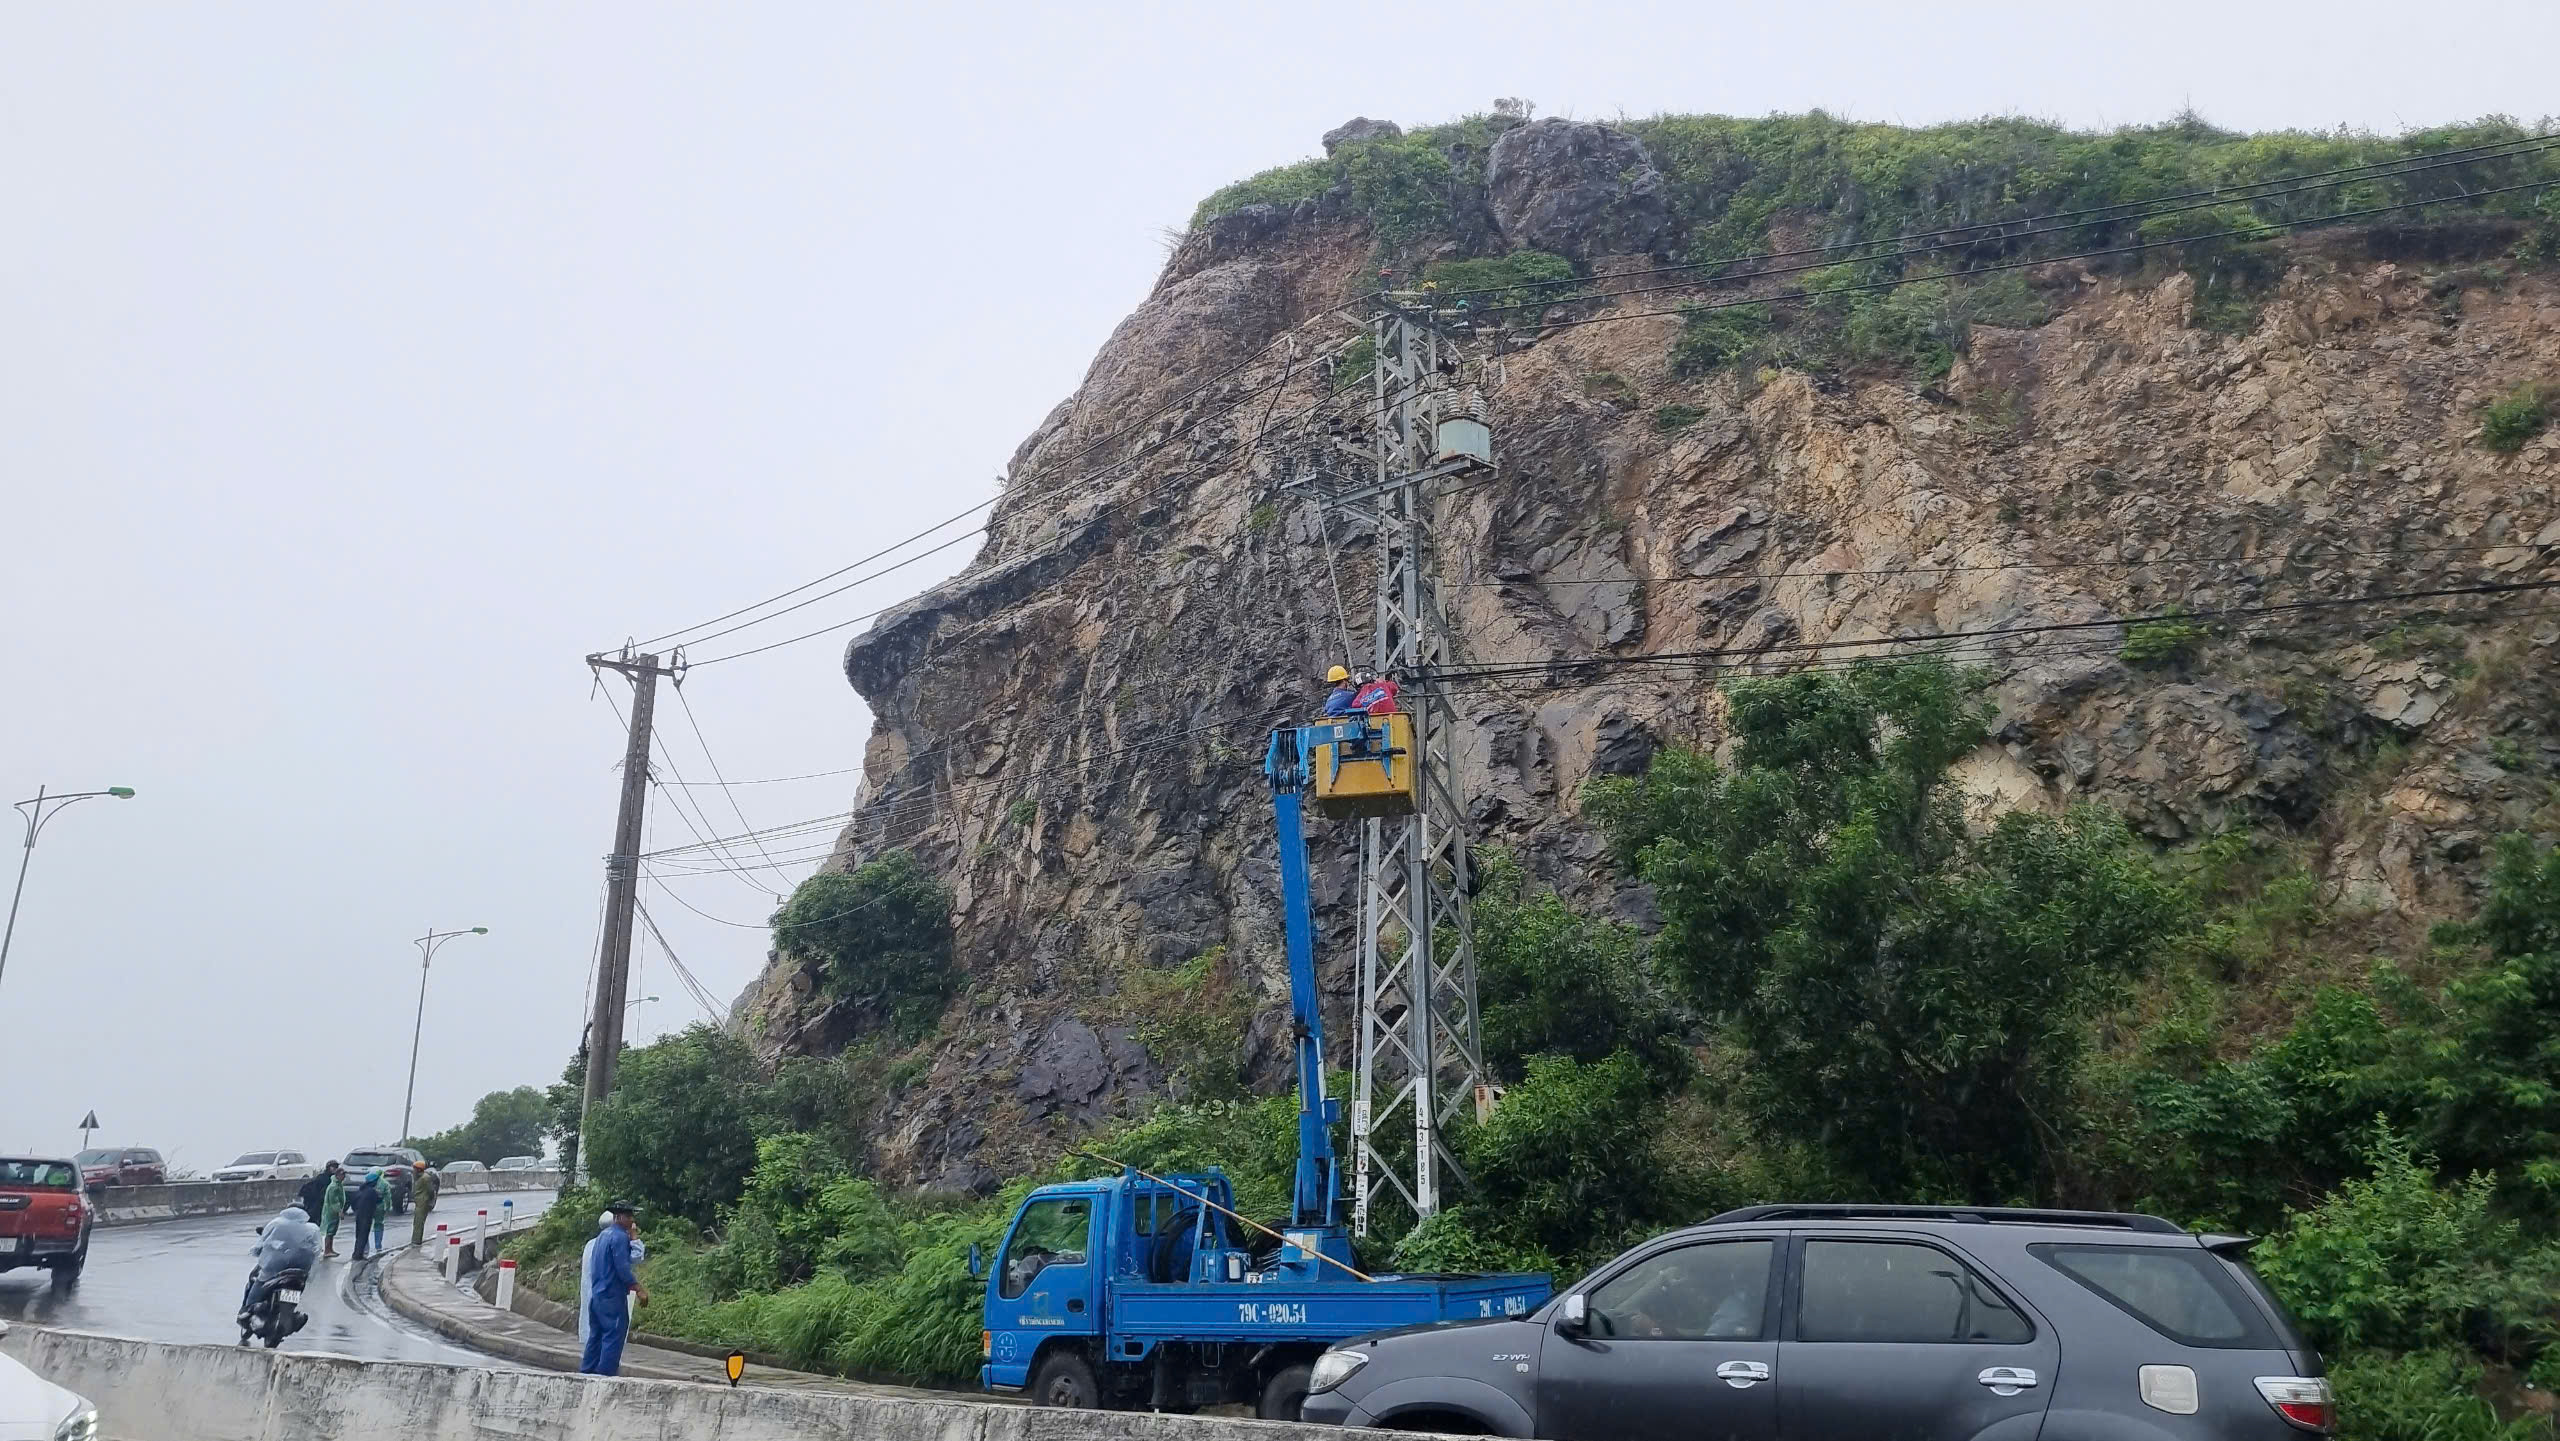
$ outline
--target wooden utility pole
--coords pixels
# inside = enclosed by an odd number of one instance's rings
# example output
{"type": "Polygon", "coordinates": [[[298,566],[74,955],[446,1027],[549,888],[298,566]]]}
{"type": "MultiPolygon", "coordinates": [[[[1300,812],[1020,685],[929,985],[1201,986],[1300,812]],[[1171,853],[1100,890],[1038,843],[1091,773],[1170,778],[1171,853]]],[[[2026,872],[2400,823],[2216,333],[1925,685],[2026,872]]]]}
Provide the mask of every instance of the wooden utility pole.
{"type": "Polygon", "coordinates": [[[583,1180],[589,1154],[587,1120],[613,1089],[627,1010],[626,1003],[652,738],[656,682],[660,676],[678,676],[683,668],[680,652],[673,665],[662,666],[655,654],[634,654],[627,650],[618,656],[592,655],[587,658],[592,669],[614,671],[632,681],[633,694],[613,848],[607,859],[608,896],[587,1045],[587,1061],[577,1155],[578,1180],[583,1180]]]}

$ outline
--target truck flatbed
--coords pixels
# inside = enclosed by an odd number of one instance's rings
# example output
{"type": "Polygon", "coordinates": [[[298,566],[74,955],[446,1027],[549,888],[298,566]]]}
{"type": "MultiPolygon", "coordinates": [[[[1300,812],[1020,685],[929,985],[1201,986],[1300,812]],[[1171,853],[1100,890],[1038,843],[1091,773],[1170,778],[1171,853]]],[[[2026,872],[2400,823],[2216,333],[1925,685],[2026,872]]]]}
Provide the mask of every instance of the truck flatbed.
{"type": "Polygon", "coordinates": [[[1253,1283],[1211,1285],[1122,1282],[1112,1287],[1106,1324],[1114,1334],[1141,1338],[1240,1343],[1337,1340],[1374,1331],[1442,1321],[1520,1316],[1542,1304],[1552,1289],[1548,1276],[1531,1274],[1451,1276],[1385,1274],[1371,1281],[1291,1281],[1269,1278],[1253,1283]]]}

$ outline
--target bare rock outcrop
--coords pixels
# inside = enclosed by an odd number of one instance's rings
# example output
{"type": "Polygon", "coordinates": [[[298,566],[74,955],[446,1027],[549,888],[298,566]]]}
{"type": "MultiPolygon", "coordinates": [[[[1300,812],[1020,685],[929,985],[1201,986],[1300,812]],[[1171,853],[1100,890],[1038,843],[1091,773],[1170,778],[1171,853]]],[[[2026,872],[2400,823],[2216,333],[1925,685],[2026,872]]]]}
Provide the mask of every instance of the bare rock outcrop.
{"type": "Polygon", "coordinates": [[[1494,142],[1486,173],[1486,189],[1503,240],[1516,248],[1533,248],[1577,258],[1652,253],[1668,244],[1673,226],[1662,177],[1640,140],[1605,124],[1549,118],[1508,129],[1494,142]]]}
{"type": "Polygon", "coordinates": [[[1400,138],[1403,134],[1402,128],[1393,122],[1362,117],[1355,118],[1324,133],[1321,138],[1325,155],[1332,156],[1344,145],[1382,139],[1400,138]]]}

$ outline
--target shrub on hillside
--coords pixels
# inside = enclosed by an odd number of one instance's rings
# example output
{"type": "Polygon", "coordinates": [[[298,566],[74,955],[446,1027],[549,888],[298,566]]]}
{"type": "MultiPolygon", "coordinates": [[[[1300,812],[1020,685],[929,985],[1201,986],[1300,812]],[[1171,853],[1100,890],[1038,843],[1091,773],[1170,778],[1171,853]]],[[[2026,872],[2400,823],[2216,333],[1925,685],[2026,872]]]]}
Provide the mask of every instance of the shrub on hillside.
{"type": "Polygon", "coordinates": [[[2529,1357],[2550,1341],[2554,1324],[2553,1298],[2560,1295],[2560,1244],[2530,1241],[2519,1223],[2495,1214],[2495,1185],[2481,1175],[2445,1187],[2435,1180],[2433,1158],[2416,1155],[2405,1137],[2377,1127],[2370,1150],[2371,1176],[2348,1181],[2317,1207],[2299,1214],[2253,1254],[2253,1262],[2323,1350],[2334,1353],[2371,1349],[2403,1351],[2472,1346],[2500,1356],[2529,1357]]]}
{"type": "Polygon", "coordinates": [[[1593,786],[1588,805],[1627,866],[1655,887],[1665,919],[1654,949],[1666,975],[1725,1027],[1725,1039],[1747,1058],[1730,1101],[1767,1137],[1802,1137],[1820,1145],[1842,1174],[1879,1196],[1990,1201],[2053,1187],[2052,1152],[2094,1012],[2186,925],[2185,896],[2138,851],[2119,817],[2093,807],[2062,818],[2014,811],[1982,833],[1968,828],[1951,772],[1987,735],[1976,682],[1943,665],[1890,664],[1735,683],[1728,691],[1732,768],[1696,751],[1665,750],[1641,779],[1608,779],[1593,786]]]}
{"type": "Polygon", "coordinates": [[[1673,374],[1687,378],[1707,375],[1743,359],[1768,338],[1775,326],[1768,306],[1763,304],[1688,307],[1681,332],[1670,353],[1673,374]]]}
{"type": "Polygon", "coordinates": [[[2478,1392],[2484,1368],[2464,1354],[2448,1349],[2435,1349],[2396,1356],[2383,1353],[2356,1354],[2333,1363],[2329,1374],[2339,1403],[2339,1434],[2360,1441],[2553,1441],[2555,1430],[2550,1416],[2524,1416],[2502,1422],[2494,1405],[2478,1392]]]}
{"type": "Polygon", "coordinates": [[[829,995],[863,1008],[877,1025],[911,1041],[931,1029],[958,982],[952,953],[948,893],[906,851],[892,851],[850,873],[822,872],[803,882],[773,919],[773,947],[783,958],[809,969],[829,995]]]}
{"type": "Polygon", "coordinates": [[[1433,262],[1425,268],[1425,279],[1435,285],[1443,301],[1462,302],[1477,313],[1516,309],[1520,319],[1532,321],[1545,306],[1571,298],[1577,289],[1573,263],[1565,257],[1535,250],[1523,250],[1496,257],[1433,262]]]}
{"type": "Polygon", "coordinates": [[[707,1228],[737,1198],[757,1160],[756,1123],[762,1113],[765,1078],[743,1038],[701,1024],[652,1044],[624,1052],[614,1092],[588,1119],[589,1169],[601,1187],[629,1198],[654,1215],[675,1215],[707,1228]]]}
{"type": "Polygon", "coordinates": [[[1526,874],[1507,853],[1490,849],[1479,856],[1479,886],[1474,915],[1483,1054],[1488,1065],[1506,1082],[1522,1078],[1532,1056],[1555,1055],[1596,1063],[1623,1049],[1634,1055],[1665,1090],[1677,1085],[1694,1067],[1684,1039],[1688,1023],[1655,975],[1638,935],[1629,926],[1583,916],[1550,891],[1529,892],[1526,874]]]}
{"type": "Polygon", "coordinates": [[[2505,452],[2517,451],[2542,431],[2548,422],[2551,396],[2545,387],[2525,383],[2484,407],[2481,412],[2482,440],[2489,449],[2505,452]]]}

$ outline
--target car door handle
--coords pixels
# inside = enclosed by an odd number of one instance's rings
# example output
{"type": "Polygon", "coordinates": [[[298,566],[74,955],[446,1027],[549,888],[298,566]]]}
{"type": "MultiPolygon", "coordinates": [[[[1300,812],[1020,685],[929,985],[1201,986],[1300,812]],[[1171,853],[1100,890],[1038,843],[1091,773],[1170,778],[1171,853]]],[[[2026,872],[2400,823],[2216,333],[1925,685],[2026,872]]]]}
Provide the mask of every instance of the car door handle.
{"type": "Polygon", "coordinates": [[[2006,1396],[2015,1395],[2021,1391],[2038,1385],[2038,1377],[2034,1370],[2022,1367],[1997,1366],[1983,1369],[1976,1378],[1980,1384],[1993,1390],[1995,1394],[2006,1396]]]}
{"type": "Polygon", "coordinates": [[[1736,1389],[1747,1389],[1756,1383],[1771,1379],[1771,1368],[1764,1362],[1735,1360],[1722,1363],[1716,1368],[1715,1375],[1736,1389]]]}

